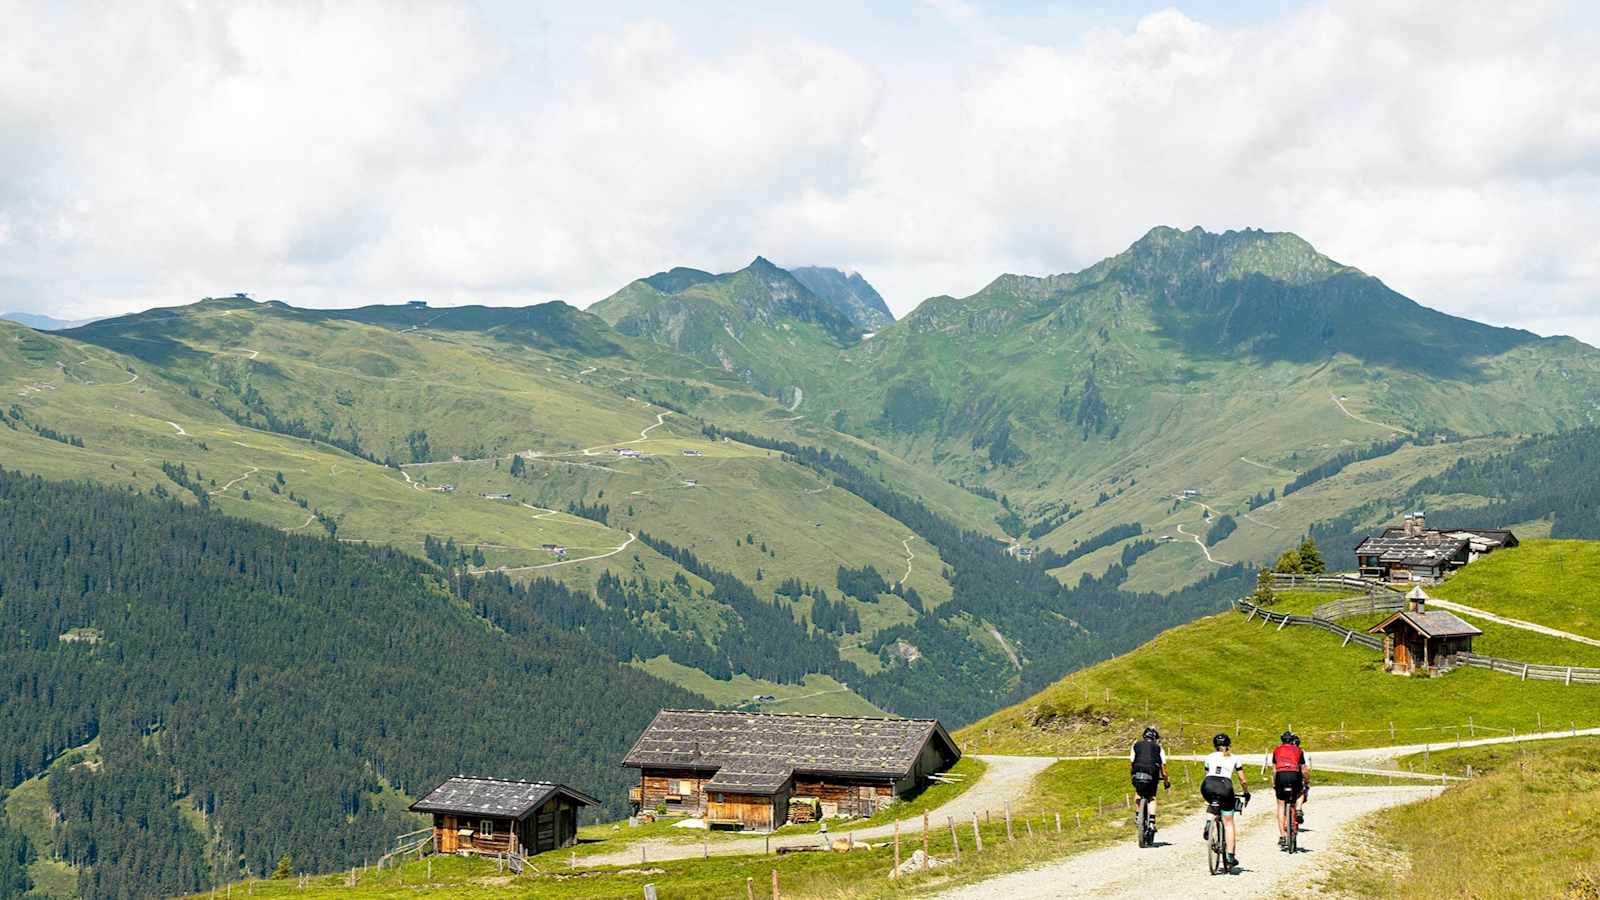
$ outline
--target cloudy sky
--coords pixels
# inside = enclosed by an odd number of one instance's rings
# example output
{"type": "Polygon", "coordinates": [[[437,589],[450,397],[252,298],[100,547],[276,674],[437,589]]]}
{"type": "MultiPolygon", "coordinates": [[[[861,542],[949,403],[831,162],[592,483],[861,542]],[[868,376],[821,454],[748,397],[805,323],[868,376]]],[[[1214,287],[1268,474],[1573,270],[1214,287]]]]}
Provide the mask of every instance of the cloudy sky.
{"type": "Polygon", "coordinates": [[[312,307],[425,298],[435,303],[594,302],[633,278],[677,264],[728,271],[761,254],[784,264],[825,264],[860,270],[901,314],[931,294],[970,294],[1001,272],[1070,272],[1124,248],[1153,225],[1289,230],[1422,302],[1462,315],[1600,342],[1600,16],[1589,3],[1280,3],[898,3],[556,3],[98,4],[0,3],[0,307],[78,318],[238,291],[312,307]]]}

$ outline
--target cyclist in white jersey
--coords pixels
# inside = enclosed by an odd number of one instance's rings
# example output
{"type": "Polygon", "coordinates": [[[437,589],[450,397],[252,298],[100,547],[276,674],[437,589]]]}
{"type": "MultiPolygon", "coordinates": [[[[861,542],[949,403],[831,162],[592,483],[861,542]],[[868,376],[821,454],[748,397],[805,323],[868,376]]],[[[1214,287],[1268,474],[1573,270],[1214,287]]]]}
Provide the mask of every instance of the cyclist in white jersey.
{"type": "Polygon", "coordinates": [[[1209,803],[1217,803],[1223,818],[1228,866],[1237,866],[1236,847],[1236,831],[1234,816],[1237,806],[1237,801],[1233,788],[1233,779],[1237,776],[1244,800],[1247,804],[1251,796],[1243,770],[1243,762],[1231,753],[1231,740],[1227,734],[1218,734],[1213,738],[1214,752],[1205,758],[1205,776],[1201,784],[1202,797],[1209,803]]]}

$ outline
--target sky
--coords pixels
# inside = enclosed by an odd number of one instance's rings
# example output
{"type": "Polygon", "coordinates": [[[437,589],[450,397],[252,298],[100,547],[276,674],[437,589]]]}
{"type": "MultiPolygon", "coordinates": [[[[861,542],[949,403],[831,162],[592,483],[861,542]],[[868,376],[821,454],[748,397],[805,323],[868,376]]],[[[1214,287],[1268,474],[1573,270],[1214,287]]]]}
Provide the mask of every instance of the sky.
{"type": "Polygon", "coordinates": [[[1473,319],[1600,342],[1600,6],[1587,3],[980,3],[964,0],[888,3],[363,3],[0,3],[0,308],[76,319],[238,292],[306,307],[411,301],[516,305],[559,299],[584,307],[638,277],[678,265],[728,272],[761,254],[783,265],[829,265],[861,272],[901,315],[931,295],[970,295],[1000,274],[1072,272],[1124,249],[1153,226],[1289,230],[1424,304],[1473,319]]]}

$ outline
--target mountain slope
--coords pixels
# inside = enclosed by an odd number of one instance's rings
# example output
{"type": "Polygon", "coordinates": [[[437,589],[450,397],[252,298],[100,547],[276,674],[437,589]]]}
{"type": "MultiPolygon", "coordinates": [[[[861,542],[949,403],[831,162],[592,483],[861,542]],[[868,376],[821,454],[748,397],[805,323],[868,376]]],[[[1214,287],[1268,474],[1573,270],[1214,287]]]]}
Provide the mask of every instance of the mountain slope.
{"type": "MultiPolygon", "coordinates": [[[[1600,725],[1594,687],[1528,680],[1475,668],[1463,668],[1437,678],[1399,678],[1383,672],[1381,653],[1354,645],[1342,646],[1340,637],[1306,625],[1279,630],[1246,622],[1245,614],[1229,611],[1173,628],[1132,652],[1076,672],[1026,700],[966,727],[957,736],[970,751],[1064,755],[1127,748],[1147,724],[1156,724],[1169,747],[1179,752],[1204,752],[1215,732],[1229,732],[1238,748],[1261,748],[1286,727],[1304,736],[1309,751],[1442,741],[1469,726],[1498,733],[1541,731],[1538,724],[1577,721],[1582,728],[1600,725]],[[1291,676],[1260,679],[1249,674],[1264,661],[1291,676]]],[[[1532,540],[1520,548],[1489,555],[1468,568],[1476,588],[1499,581],[1510,594],[1526,594],[1530,587],[1522,558],[1559,553],[1584,565],[1571,569],[1541,568],[1543,590],[1565,596],[1591,591],[1586,572],[1600,561],[1600,541],[1568,542],[1558,548],[1532,540]]],[[[1521,654],[1545,657],[1532,661],[1563,665],[1595,665],[1595,648],[1503,627],[1466,616],[1486,632],[1474,644],[1475,652],[1519,658],[1521,654]]],[[[1286,595],[1281,611],[1307,613],[1312,606],[1340,595],[1286,595]]],[[[1375,624],[1379,617],[1346,621],[1348,627],[1375,624]]],[[[1436,590],[1440,597],[1452,596],[1451,581],[1436,590]]]]}
{"type": "Polygon", "coordinates": [[[628,779],[614,763],[659,707],[704,701],[615,662],[589,640],[554,625],[523,596],[479,590],[469,599],[453,596],[435,567],[395,551],[292,535],[211,512],[108,488],[47,482],[0,470],[0,593],[10,627],[0,634],[0,663],[8,674],[0,707],[0,787],[12,789],[68,749],[92,744],[93,764],[59,767],[49,781],[59,859],[83,869],[78,892],[86,897],[182,893],[248,872],[263,875],[286,852],[304,869],[344,868],[382,852],[394,835],[416,827],[403,804],[438,780],[465,771],[519,778],[550,778],[583,785],[619,813],[628,779]]]}
{"type": "Polygon", "coordinates": [[[98,320],[94,318],[74,320],[65,320],[42,314],[22,312],[5,312],[0,314],[0,319],[11,321],[42,331],[58,330],[80,326],[98,320]]]}
{"type": "MultiPolygon", "coordinates": [[[[1283,502],[1257,513],[1247,507],[1253,496],[1279,495],[1297,476],[1350,452],[1378,451],[1398,437],[1420,436],[1390,449],[1419,457],[1420,468],[1398,480],[1413,481],[1475,448],[1439,445],[1466,436],[1550,430],[1591,422],[1600,410],[1600,352],[1572,340],[1480,325],[1423,308],[1356,270],[1325,259],[1295,236],[1251,231],[1222,234],[1157,228],[1125,252],[1078,273],[1041,278],[1005,275],[968,299],[934,298],[867,341],[844,349],[815,378],[800,385],[814,414],[944,476],[1008,495],[1028,538],[1062,552],[1093,535],[1132,521],[1186,543],[1216,515],[1231,514],[1240,527],[1215,556],[1229,560],[1270,559],[1288,535],[1379,494],[1347,479],[1348,494],[1323,504],[1283,502]],[[1213,513],[1196,504],[1174,504],[1173,495],[1193,487],[1213,513]]],[[[1166,549],[1133,569],[1133,585],[1168,588],[1194,577],[1206,567],[1195,547],[1188,573],[1179,572],[1166,549]]]]}
{"type": "Polygon", "coordinates": [[[852,322],[865,328],[877,329],[894,321],[892,313],[879,293],[857,272],[846,273],[836,268],[808,266],[789,269],[793,276],[816,295],[850,318],[852,322]]]}
{"type": "Polygon", "coordinates": [[[736,374],[762,393],[778,397],[797,408],[804,399],[792,387],[822,359],[829,358],[841,347],[856,340],[862,329],[849,316],[815,294],[790,273],[759,257],[740,271],[718,275],[680,268],[641,279],[587,308],[622,333],[659,343],[736,374]]]}

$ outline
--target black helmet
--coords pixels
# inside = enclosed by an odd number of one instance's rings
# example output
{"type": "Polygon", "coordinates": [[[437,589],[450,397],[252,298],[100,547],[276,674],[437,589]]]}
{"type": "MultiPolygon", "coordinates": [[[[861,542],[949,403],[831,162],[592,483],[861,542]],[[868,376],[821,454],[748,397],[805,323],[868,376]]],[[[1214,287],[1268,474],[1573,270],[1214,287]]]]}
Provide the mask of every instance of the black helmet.
{"type": "Polygon", "coordinates": [[[1218,749],[1231,746],[1231,740],[1227,734],[1223,733],[1219,733],[1213,737],[1213,746],[1218,749]]]}
{"type": "Polygon", "coordinates": [[[1291,731],[1286,731],[1281,734],[1280,738],[1282,743],[1287,744],[1293,744],[1296,740],[1296,735],[1291,731]]]}
{"type": "Polygon", "coordinates": [[[1300,746],[1301,742],[1301,738],[1297,735],[1292,735],[1291,739],[1291,743],[1296,746],[1300,746]]]}
{"type": "Polygon", "coordinates": [[[1156,741],[1160,741],[1160,735],[1156,728],[1152,726],[1147,726],[1143,733],[1143,738],[1147,740],[1156,741]]]}

